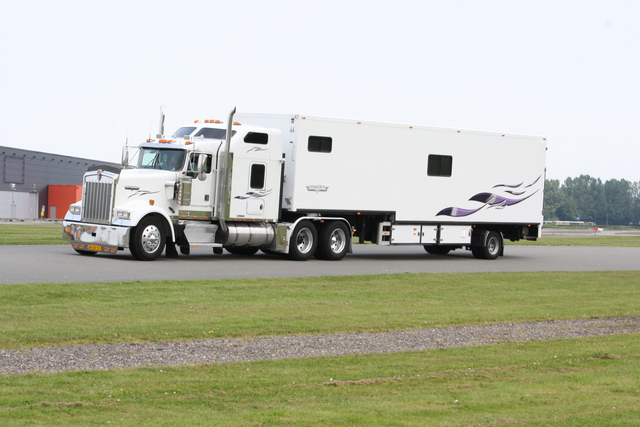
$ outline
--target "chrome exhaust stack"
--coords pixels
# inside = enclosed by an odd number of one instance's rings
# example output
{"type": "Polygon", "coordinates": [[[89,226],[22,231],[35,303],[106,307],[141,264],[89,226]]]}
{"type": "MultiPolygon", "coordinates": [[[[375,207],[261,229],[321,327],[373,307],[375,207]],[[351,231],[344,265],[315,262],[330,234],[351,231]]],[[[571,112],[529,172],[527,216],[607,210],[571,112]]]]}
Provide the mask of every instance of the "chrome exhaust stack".
{"type": "Polygon", "coordinates": [[[229,207],[229,199],[231,168],[231,156],[230,149],[232,133],[233,118],[236,112],[236,107],[234,107],[229,114],[227,125],[224,156],[221,157],[218,168],[217,179],[217,200],[216,213],[219,223],[219,235],[222,244],[225,244],[229,238],[229,228],[225,221],[229,207]]]}
{"type": "Polygon", "coordinates": [[[161,104],[160,113],[159,124],[159,128],[158,130],[159,132],[156,137],[161,139],[164,135],[164,131],[165,113],[165,106],[161,104]]]}

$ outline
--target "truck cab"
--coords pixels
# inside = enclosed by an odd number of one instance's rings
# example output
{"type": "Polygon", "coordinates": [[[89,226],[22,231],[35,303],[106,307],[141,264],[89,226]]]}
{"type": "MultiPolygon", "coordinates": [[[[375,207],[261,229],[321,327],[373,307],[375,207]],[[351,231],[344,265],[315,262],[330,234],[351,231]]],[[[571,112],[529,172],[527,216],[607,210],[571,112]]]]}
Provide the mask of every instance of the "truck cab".
{"type": "MultiPolygon", "coordinates": [[[[221,234],[221,222],[252,224],[274,223],[278,220],[282,163],[282,139],[278,130],[247,126],[237,123],[231,126],[216,120],[204,120],[182,127],[168,138],[160,134],[136,147],[124,147],[122,168],[95,167],[84,175],[83,199],[71,206],[65,218],[63,237],[69,241],[77,252],[88,255],[100,252],[114,252],[128,247],[135,258],[145,260],[157,259],[166,246],[168,255],[174,254],[176,244],[184,254],[194,245],[222,248],[230,236],[228,230],[221,234]],[[228,127],[231,131],[227,139],[228,127]]],[[[237,237],[237,227],[233,226],[232,237],[237,237]]]]}

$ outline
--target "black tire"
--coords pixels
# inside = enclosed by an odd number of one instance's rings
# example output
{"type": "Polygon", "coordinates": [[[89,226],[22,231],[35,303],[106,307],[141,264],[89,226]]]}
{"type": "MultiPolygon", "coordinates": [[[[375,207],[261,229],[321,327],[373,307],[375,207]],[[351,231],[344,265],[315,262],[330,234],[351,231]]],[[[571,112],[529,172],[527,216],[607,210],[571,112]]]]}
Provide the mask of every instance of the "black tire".
{"type": "Polygon", "coordinates": [[[349,248],[349,239],[352,237],[348,226],[343,221],[332,221],[325,224],[320,230],[318,238],[318,245],[315,256],[320,259],[337,261],[345,257],[349,248]]]}
{"type": "Polygon", "coordinates": [[[160,256],[164,249],[166,241],[165,230],[163,224],[160,219],[151,216],[145,218],[132,230],[131,235],[130,250],[134,258],[143,261],[151,261],[156,259],[160,256]]]}
{"type": "Polygon", "coordinates": [[[311,221],[307,220],[302,220],[297,225],[292,233],[289,248],[289,258],[294,260],[305,261],[315,254],[317,243],[317,232],[311,221]]]}
{"type": "Polygon", "coordinates": [[[499,233],[494,231],[490,231],[486,238],[485,244],[481,246],[472,247],[472,253],[476,258],[481,259],[493,260],[498,258],[501,254],[503,250],[503,241],[502,237],[499,233]]]}
{"type": "Polygon", "coordinates": [[[82,250],[74,248],[74,249],[78,254],[86,256],[92,256],[97,254],[97,252],[82,250]]]}
{"type": "Polygon", "coordinates": [[[452,249],[446,246],[441,246],[425,245],[424,247],[427,253],[437,255],[447,255],[451,250],[452,249]]]}
{"type": "Polygon", "coordinates": [[[259,248],[257,247],[225,247],[226,250],[230,253],[236,255],[247,256],[251,256],[258,252],[259,248]]]}

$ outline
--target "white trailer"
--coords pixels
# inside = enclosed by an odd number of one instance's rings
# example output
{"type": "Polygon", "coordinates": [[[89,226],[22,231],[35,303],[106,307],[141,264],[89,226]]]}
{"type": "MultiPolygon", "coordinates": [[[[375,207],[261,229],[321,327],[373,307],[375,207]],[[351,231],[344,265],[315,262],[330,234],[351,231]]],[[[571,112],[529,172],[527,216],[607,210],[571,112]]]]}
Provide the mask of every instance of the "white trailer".
{"type": "Polygon", "coordinates": [[[352,251],[352,237],[380,245],[423,245],[428,253],[445,254],[454,249],[469,248],[477,258],[494,259],[503,254],[504,240],[537,239],[541,232],[545,167],[546,139],[540,137],[297,115],[239,114],[234,117],[235,109],[226,123],[210,120],[183,127],[168,139],[161,130],[157,137],[125,152],[122,169],[96,168],[85,175],[83,200],[71,206],[64,222],[64,235],[79,253],[114,252],[128,247],[137,259],[150,260],[157,258],[166,246],[168,256],[177,256],[176,245],[184,255],[194,246],[211,246],[216,254],[224,248],[232,253],[248,255],[260,251],[286,254],[299,261],[315,257],[337,261],[352,251]]]}

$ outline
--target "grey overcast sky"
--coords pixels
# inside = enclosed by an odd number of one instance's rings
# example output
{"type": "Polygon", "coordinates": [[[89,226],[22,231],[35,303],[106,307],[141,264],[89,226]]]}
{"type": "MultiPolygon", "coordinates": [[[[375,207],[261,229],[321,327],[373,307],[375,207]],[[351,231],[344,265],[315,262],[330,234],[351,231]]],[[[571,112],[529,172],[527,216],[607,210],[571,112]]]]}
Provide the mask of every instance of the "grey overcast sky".
{"type": "MultiPolygon", "coordinates": [[[[293,113],[538,135],[548,138],[547,177],[562,180],[584,174],[605,179],[640,181],[640,2],[632,0],[573,1],[371,0],[225,0],[136,1],[0,0],[0,127],[3,145],[119,163],[122,145],[139,143],[157,131],[160,104],[166,105],[168,133],[195,119],[224,118],[234,105],[242,112],[293,113]]],[[[514,157],[513,162],[527,162],[526,157],[514,157]]]]}

